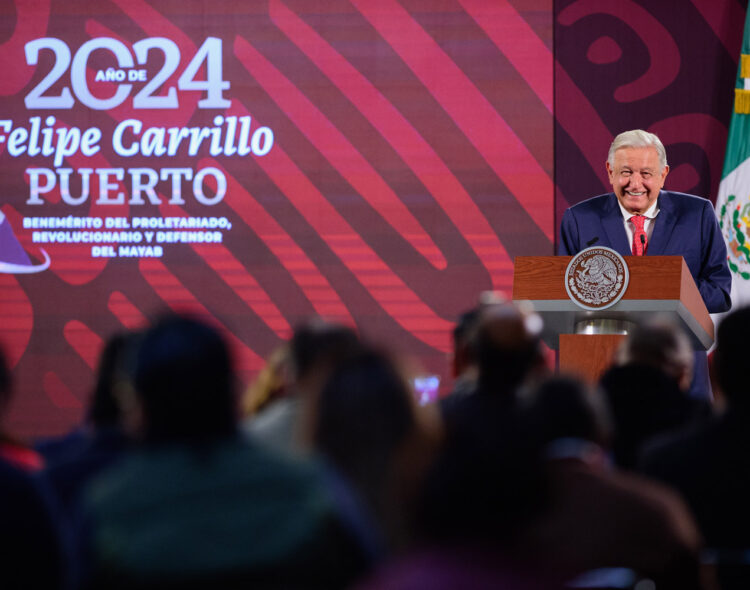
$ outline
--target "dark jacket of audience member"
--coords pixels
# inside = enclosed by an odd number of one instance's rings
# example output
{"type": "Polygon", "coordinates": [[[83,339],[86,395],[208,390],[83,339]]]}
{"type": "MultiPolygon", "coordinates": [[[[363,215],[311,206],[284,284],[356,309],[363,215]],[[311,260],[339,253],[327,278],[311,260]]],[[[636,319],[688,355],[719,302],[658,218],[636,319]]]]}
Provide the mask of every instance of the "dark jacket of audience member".
{"type": "Polygon", "coordinates": [[[68,588],[69,568],[69,553],[48,492],[39,479],[0,459],[0,587],[9,590],[36,589],[52,590],[68,588]]]}

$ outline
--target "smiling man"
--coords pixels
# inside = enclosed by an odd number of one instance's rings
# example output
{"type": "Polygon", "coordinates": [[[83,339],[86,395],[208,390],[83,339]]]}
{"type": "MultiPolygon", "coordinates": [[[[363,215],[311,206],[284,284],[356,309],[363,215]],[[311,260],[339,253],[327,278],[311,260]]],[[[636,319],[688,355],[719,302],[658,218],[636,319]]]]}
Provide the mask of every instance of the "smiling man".
{"type": "MultiPolygon", "coordinates": [[[[731,277],[727,264],[726,247],[711,202],[704,198],[662,189],[669,171],[664,146],[657,136],[642,130],[631,130],[619,134],[610,146],[606,167],[613,192],[588,199],[566,210],[562,218],[558,254],[572,255],[591,245],[611,247],[622,255],[680,255],[684,258],[709,312],[714,313],[726,311],[731,307],[730,293],[731,277]]],[[[696,376],[690,392],[700,396],[703,390],[709,391],[705,357],[696,368],[696,376]]]]}
{"type": "Polygon", "coordinates": [[[607,161],[606,166],[610,182],[620,203],[627,213],[644,215],[650,209],[654,208],[661,189],[669,171],[669,167],[661,161],[660,155],[654,147],[622,147],[617,149],[611,157],[614,162],[607,161]]]}

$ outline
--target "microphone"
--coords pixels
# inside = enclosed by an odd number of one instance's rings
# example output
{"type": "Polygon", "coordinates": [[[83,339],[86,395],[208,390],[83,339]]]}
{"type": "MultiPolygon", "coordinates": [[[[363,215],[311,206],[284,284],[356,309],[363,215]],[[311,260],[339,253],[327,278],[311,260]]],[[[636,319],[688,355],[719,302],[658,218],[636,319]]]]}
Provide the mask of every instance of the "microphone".
{"type": "Polygon", "coordinates": [[[644,256],[646,252],[646,238],[644,234],[643,233],[639,235],[641,243],[644,256]]]}
{"type": "Polygon", "coordinates": [[[595,236],[595,237],[591,239],[586,243],[585,248],[591,247],[592,246],[597,242],[599,241],[599,236],[595,236]]]}

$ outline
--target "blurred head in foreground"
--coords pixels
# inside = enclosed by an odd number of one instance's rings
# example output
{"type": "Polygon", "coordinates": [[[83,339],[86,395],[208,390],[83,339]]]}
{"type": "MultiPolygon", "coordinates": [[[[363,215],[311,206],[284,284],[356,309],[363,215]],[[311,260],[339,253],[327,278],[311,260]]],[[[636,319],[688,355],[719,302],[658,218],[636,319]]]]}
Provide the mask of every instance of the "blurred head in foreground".
{"type": "Polygon", "coordinates": [[[315,447],[324,454],[351,483],[369,507],[391,547],[406,543],[412,501],[433,456],[440,435],[435,407],[418,407],[415,394],[398,365],[385,353],[372,349],[361,350],[334,371],[321,391],[314,428],[315,447]]]}
{"type": "Polygon", "coordinates": [[[217,331],[196,319],[180,316],[165,316],[144,334],[136,357],[134,378],[136,393],[142,412],[144,435],[147,440],[158,441],[209,439],[230,435],[235,431],[236,422],[233,389],[234,376],[229,353],[224,341],[217,331]]]}
{"type": "Polygon", "coordinates": [[[318,389],[337,365],[348,358],[358,349],[359,339],[354,330],[344,325],[332,322],[319,317],[314,317],[297,326],[289,343],[291,375],[297,391],[305,391],[318,389]]]}
{"type": "Polygon", "coordinates": [[[677,326],[667,321],[656,320],[636,327],[629,333],[618,353],[617,361],[619,365],[632,364],[656,367],[675,380],[682,391],[688,391],[693,375],[694,356],[690,342],[686,334],[677,326]]]}
{"type": "Polygon", "coordinates": [[[731,408],[745,411],[750,410],[750,388],[748,384],[746,367],[747,359],[747,339],[750,332],[750,307],[744,307],[727,315],[719,325],[717,335],[717,343],[713,361],[716,379],[723,394],[731,408]]]}
{"type": "Polygon", "coordinates": [[[528,377],[545,370],[545,363],[540,341],[541,329],[541,317],[518,306],[508,303],[486,305],[481,308],[476,337],[476,351],[479,374],[479,390],[487,393],[508,394],[515,393],[528,377]]]}

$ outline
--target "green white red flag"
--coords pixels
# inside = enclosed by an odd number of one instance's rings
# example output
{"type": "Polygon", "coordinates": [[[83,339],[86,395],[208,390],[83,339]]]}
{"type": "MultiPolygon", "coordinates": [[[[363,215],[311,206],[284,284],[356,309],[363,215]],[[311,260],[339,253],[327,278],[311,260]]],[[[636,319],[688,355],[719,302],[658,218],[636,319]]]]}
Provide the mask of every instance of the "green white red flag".
{"type": "Polygon", "coordinates": [[[735,88],[735,98],[728,139],[724,165],[716,203],[716,211],[722,231],[728,247],[728,261],[733,277],[732,294],[733,308],[750,304],[750,9],[746,17],[742,47],[735,88]]]}

